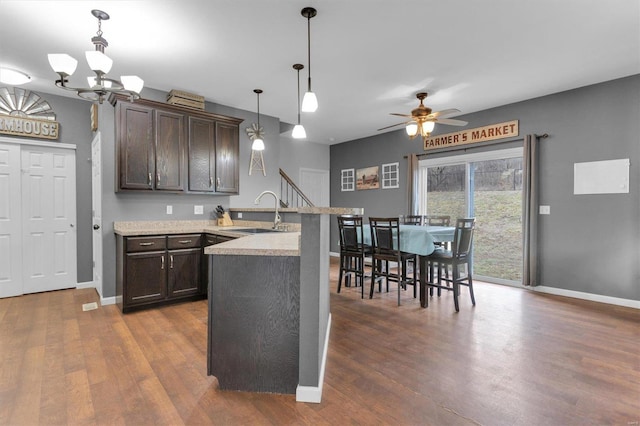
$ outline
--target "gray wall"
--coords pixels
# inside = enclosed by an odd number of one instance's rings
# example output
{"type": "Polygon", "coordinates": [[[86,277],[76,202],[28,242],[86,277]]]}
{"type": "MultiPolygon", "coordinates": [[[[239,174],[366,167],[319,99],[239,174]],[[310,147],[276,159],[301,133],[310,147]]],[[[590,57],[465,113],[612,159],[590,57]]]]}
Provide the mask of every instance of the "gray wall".
{"type": "MultiPolygon", "coordinates": [[[[466,115],[459,118],[469,121],[468,129],[518,118],[520,126],[520,135],[549,133],[549,138],[540,140],[540,204],[551,206],[551,215],[539,217],[539,273],[541,285],[588,293],[640,301],[640,193],[638,186],[640,179],[640,74],[629,77],[466,115]],[[630,194],[573,195],[573,165],[577,162],[606,160],[630,158],[630,194]]],[[[363,207],[367,217],[407,214],[406,178],[407,160],[403,158],[406,154],[423,152],[420,139],[410,140],[402,130],[331,146],[331,206],[336,207],[363,207]],[[349,192],[340,192],[340,169],[378,165],[396,161],[400,163],[401,184],[399,189],[383,189],[349,192]]],[[[331,250],[337,251],[337,226],[334,218],[331,227],[331,250]]],[[[459,130],[451,127],[437,126],[434,135],[459,130]]],[[[521,141],[498,145],[498,148],[521,146],[521,141]]],[[[462,150],[467,153],[496,148],[495,146],[462,150]]]]}
{"type": "MultiPolygon", "coordinates": [[[[113,233],[113,223],[117,221],[146,220],[200,220],[213,218],[212,213],[217,205],[225,207],[255,207],[253,202],[258,194],[264,190],[272,190],[279,194],[280,182],[278,167],[283,168],[295,181],[299,168],[316,161],[326,165],[328,170],[329,158],[329,147],[308,142],[298,143],[310,147],[308,155],[303,149],[296,150],[296,154],[290,154],[292,141],[279,135],[280,123],[278,119],[261,114],[260,121],[265,130],[265,146],[264,157],[267,173],[266,177],[259,173],[248,174],[251,144],[244,130],[258,120],[255,113],[214,104],[206,102],[206,111],[245,119],[240,125],[240,184],[239,195],[205,195],[183,194],[131,193],[115,193],[115,125],[114,108],[109,104],[102,105],[100,109],[100,128],[102,141],[103,211],[103,280],[102,297],[111,297],[115,295],[115,237],[113,233]],[[193,214],[194,205],[204,205],[205,216],[193,214]],[[166,204],[173,205],[173,215],[166,215],[166,204]]],[[[165,102],[167,93],[145,89],[142,95],[145,98],[165,102]]],[[[274,207],[268,199],[263,200],[264,207],[274,207]]]]}

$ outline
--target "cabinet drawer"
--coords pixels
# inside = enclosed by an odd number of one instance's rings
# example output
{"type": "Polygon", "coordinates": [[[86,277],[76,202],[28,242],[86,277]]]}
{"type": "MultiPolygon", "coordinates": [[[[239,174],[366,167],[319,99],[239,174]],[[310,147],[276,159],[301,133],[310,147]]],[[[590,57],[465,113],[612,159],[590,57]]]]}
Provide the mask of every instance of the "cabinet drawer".
{"type": "Polygon", "coordinates": [[[128,237],[126,240],[126,252],[138,252],[149,251],[164,250],[166,247],[166,237],[162,236],[154,236],[150,237],[128,237]]]}
{"type": "Polygon", "coordinates": [[[174,235],[168,236],[168,249],[193,248],[201,248],[201,234],[188,234],[186,235],[174,235]]]}

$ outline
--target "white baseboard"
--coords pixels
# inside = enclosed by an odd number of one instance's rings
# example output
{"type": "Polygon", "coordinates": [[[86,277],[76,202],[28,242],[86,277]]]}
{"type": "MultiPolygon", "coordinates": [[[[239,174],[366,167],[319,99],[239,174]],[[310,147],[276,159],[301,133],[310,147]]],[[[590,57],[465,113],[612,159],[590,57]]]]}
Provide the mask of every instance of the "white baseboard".
{"type": "Polygon", "coordinates": [[[77,283],[76,287],[77,289],[96,288],[95,285],[94,281],[89,282],[77,283]]]}
{"type": "Polygon", "coordinates": [[[116,298],[115,296],[113,297],[102,297],[100,298],[100,302],[102,306],[108,305],[112,305],[116,303],[116,298]]]}
{"type": "Polygon", "coordinates": [[[609,304],[640,309],[640,301],[613,297],[589,293],[563,289],[546,286],[537,286],[529,288],[530,290],[544,293],[569,297],[592,301],[609,304]]]}
{"type": "Polygon", "coordinates": [[[326,362],[331,324],[331,314],[329,314],[326,331],[320,372],[318,380],[318,386],[315,387],[311,386],[298,386],[296,390],[296,401],[299,402],[320,403],[322,398],[322,394],[326,362]]]}
{"type": "Polygon", "coordinates": [[[340,253],[338,252],[331,252],[329,253],[330,257],[339,257],[340,255],[340,253]]]}

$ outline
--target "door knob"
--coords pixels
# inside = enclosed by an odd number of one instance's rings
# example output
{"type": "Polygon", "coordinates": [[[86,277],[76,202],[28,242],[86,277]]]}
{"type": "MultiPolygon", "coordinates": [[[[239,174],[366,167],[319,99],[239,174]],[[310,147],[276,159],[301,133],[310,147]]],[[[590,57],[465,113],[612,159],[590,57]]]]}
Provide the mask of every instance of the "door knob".
{"type": "Polygon", "coordinates": [[[96,230],[100,229],[100,225],[96,224],[94,224],[93,227],[94,230],[96,230]]]}

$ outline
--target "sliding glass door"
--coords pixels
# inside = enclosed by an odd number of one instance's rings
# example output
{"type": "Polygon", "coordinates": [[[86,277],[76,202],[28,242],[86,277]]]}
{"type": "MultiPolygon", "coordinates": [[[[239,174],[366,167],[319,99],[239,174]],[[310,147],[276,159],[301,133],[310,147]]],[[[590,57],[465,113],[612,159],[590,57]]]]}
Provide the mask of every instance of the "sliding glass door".
{"type": "Polygon", "coordinates": [[[420,161],[420,215],[449,215],[453,226],[457,217],[476,217],[476,231],[474,235],[473,272],[478,279],[494,282],[513,283],[522,283],[522,148],[485,152],[435,159],[428,159],[420,161]]]}

